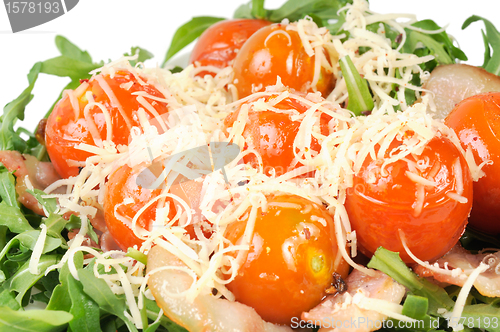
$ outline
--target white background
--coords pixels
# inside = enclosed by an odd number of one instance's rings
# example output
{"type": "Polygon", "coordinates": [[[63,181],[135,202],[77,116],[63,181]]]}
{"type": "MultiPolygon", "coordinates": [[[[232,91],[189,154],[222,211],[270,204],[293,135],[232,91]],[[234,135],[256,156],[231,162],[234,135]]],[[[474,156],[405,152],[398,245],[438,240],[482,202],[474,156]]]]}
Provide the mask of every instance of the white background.
{"type": "MultiPolygon", "coordinates": [[[[94,61],[114,59],[129,51],[131,46],[139,46],[153,53],[156,57],[145,64],[149,66],[161,63],[175,31],[178,27],[194,16],[214,16],[230,18],[237,7],[249,0],[80,0],[77,6],[66,14],[52,21],[26,31],[12,34],[5,8],[0,5],[0,63],[2,67],[0,71],[0,110],[7,103],[19,95],[27,85],[26,75],[34,63],[59,55],[53,40],[57,34],[63,35],[84,50],[90,53],[94,61]]],[[[478,21],[462,32],[461,26],[465,19],[474,14],[487,18],[500,29],[500,17],[498,13],[500,0],[478,0],[474,1],[456,0],[371,0],[370,10],[380,13],[413,13],[420,19],[432,19],[442,26],[448,25],[448,32],[458,40],[461,47],[469,57],[469,64],[482,65],[484,48],[480,31],[484,25],[478,21]]],[[[61,90],[69,82],[65,79],[41,75],[34,89],[35,98],[27,108],[24,126],[31,129],[46,112],[61,90]]],[[[267,0],[265,8],[277,8],[286,0],[267,0]]]]}

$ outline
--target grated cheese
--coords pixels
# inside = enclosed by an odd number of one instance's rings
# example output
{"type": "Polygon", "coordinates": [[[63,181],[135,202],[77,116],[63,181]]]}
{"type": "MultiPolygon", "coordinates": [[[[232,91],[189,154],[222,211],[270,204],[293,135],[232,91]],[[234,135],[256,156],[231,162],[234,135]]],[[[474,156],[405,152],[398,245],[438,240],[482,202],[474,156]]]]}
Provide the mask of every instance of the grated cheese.
{"type": "MultiPolygon", "coordinates": [[[[366,31],[366,25],[379,22],[395,27],[406,38],[405,28],[409,28],[414,20],[412,15],[380,15],[370,12],[366,1],[356,0],[341,10],[346,12],[346,20],[342,28],[351,36],[343,43],[340,36],[331,36],[325,28],[318,28],[310,17],[293,23],[284,22],[287,31],[277,31],[266,38],[266,44],[275,34],[283,34],[291,42],[289,31],[297,31],[307,55],[315,57],[312,87],[319,81],[322,69],[333,72],[337,80],[335,88],[325,101],[317,93],[301,94],[284,87],[279,78],[275,85],[238,101],[231,66],[223,69],[208,66],[189,66],[177,74],[161,68],[131,67],[128,61],[137,57],[124,57],[92,72],[113,75],[124,68],[142,84],[152,84],[163,94],[164,99],[142,92],[133,92],[141,107],[133,112],[133,118],[141,124],[134,128],[108,83],[101,76],[94,76],[131,131],[131,140],[127,146],[116,146],[112,141],[111,115],[105,106],[94,101],[91,94],[87,94],[88,103],[83,112],[95,145],[81,144],[76,147],[93,155],[84,162],[79,176],[58,181],[46,188],[51,197],[58,198],[61,213],[72,211],[80,215],[83,225],[60,262],[48,270],[61,267],[67,261],[74,277],[78,279],[72,256],[77,252],[87,252],[95,257],[94,274],[105,281],[115,294],[125,294],[128,310],[125,314],[141,329],[140,310],[143,306],[141,294],[147,294],[147,281],[150,275],[161,270],[175,269],[187,274],[194,280],[189,288],[178,294],[165,293],[174,297],[184,297],[192,303],[200,295],[211,294],[214,289],[229,301],[234,301],[234,295],[224,286],[233,280],[246,260],[252,241],[258,210],[266,211],[270,207],[292,207],[291,203],[267,203],[266,195],[278,193],[297,195],[312,201],[302,212],[307,214],[314,204],[325,204],[334,218],[334,228],[338,249],[335,266],[343,259],[356,269],[373,276],[373,271],[352,261],[357,253],[356,232],[352,230],[344,204],[347,190],[353,189],[353,177],[361,172],[367,158],[384,160],[379,172],[386,176],[389,165],[401,160],[409,164],[406,176],[417,185],[414,213],[417,217],[423,209],[426,188],[436,186],[435,176],[439,169],[435,164],[426,177],[420,174],[430,167],[428,160],[418,159],[426,145],[434,137],[441,135],[449,138],[464,155],[474,177],[480,177],[482,164],[477,166],[470,150],[463,151],[455,134],[441,122],[434,120],[426,111],[433,98],[427,93],[418,104],[407,105],[404,96],[407,89],[413,90],[417,96],[423,89],[410,83],[413,73],[418,73],[423,81],[427,76],[419,65],[434,58],[400,53],[399,49],[393,50],[381,27],[377,32],[366,31]],[[102,253],[83,245],[88,228],[88,223],[104,205],[104,189],[108,177],[120,166],[140,167],[158,163],[164,167],[162,177],[150,183],[161,188],[161,194],[142,206],[132,219],[118,213],[119,204],[113,208],[115,217],[131,227],[135,235],[144,241],[139,250],[146,255],[153,245],[159,245],[180,259],[185,266],[167,266],[146,274],[143,265],[119,252],[102,253]],[[303,165],[278,176],[264,173],[262,157],[243,134],[251,112],[261,112],[267,110],[289,115],[291,120],[300,122],[293,145],[294,163],[303,165]],[[328,61],[326,54],[333,60],[348,54],[360,74],[367,80],[374,97],[375,106],[371,115],[355,118],[340,105],[348,99],[345,78],[340,73],[339,65],[328,61]],[[185,156],[180,153],[214,142],[230,142],[245,148],[220,171],[195,156],[185,156]],[[197,209],[170,190],[174,184],[185,178],[202,183],[197,209]],[[243,219],[247,220],[241,244],[230,243],[224,236],[225,229],[231,223],[243,219]],[[158,206],[151,229],[142,229],[137,222],[142,213],[155,204],[158,206]],[[91,113],[96,106],[102,111],[106,126],[106,139],[102,140],[91,113]],[[276,108],[277,103],[289,98],[305,107],[305,112],[276,108]],[[238,109],[238,115],[231,128],[223,130],[223,120],[238,109]],[[153,105],[161,102],[169,105],[169,113],[160,117],[153,105]],[[244,164],[243,158],[254,155],[259,167],[253,168],[244,164]],[[188,224],[193,226],[198,239],[190,239],[185,228],[188,224]],[[208,239],[204,236],[201,225],[209,224],[213,233],[208,239]],[[328,133],[323,133],[321,120],[329,117],[328,133]],[[389,96],[393,83],[401,87],[395,97],[389,96]],[[117,274],[99,274],[98,265],[109,271],[114,268],[117,274]],[[196,77],[201,71],[211,71],[215,76],[196,77]],[[55,189],[66,186],[65,194],[54,194],[55,189]],[[316,152],[311,146],[316,141],[322,149],[316,152]],[[400,17],[409,18],[408,23],[395,22],[400,17]],[[169,212],[175,207],[176,215],[169,220],[169,212]],[[368,51],[360,55],[360,47],[370,47],[368,51]],[[300,177],[313,171],[315,175],[311,178],[300,177]],[[397,148],[390,148],[393,141],[400,143],[397,148]]],[[[396,319],[412,321],[401,313],[401,306],[355,295],[353,300],[363,309],[376,311],[396,319]]],[[[453,167],[456,191],[447,193],[449,198],[464,204],[461,163],[458,158],[453,167]]],[[[463,271],[443,269],[418,260],[410,251],[401,232],[400,236],[406,251],[417,263],[440,273],[464,276],[463,271]]],[[[30,272],[35,272],[47,231],[42,227],[30,264],[30,272]]],[[[78,91],[68,93],[75,115],[79,115],[78,91]]],[[[285,262],[292,271],[295,267],[293,252],[286,250],[285,262]]],[[[130,82],[119,85],[121,89],[128,90],[133,86],[130,82]]],[[[312,219],[326,225],[326,220],[313,215],[312,219]]],[[[121,204],[138,204],[132,199],[126,199],[121,204]]],[[[284,243],[284,247],[298,243],[284,243]]]]}

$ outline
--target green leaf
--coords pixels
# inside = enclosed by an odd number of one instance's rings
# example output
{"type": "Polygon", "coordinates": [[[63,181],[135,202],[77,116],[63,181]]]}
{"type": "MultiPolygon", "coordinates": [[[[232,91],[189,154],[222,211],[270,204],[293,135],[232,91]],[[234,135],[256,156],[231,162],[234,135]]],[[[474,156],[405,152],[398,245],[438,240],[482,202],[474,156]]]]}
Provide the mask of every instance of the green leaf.
{"type": "Polygon", "coordinates": [[[70,322],[73,316],[67,312],[61,311],[34,310],[22,311],[15,311],[7,307],[0,307],[0,331],[19,332],[51,332],[62,331],[67,323],[70,322]]]}
{"type": "Polygon", "coordinates": [[[32,227],[21,211],[18,206],[11,206],[4,201],[0,202],[0,225],[7,226],[11,232],[16,233],[20,233],[34,229],[32,227]]]}
{"type": "MultiPolygon", "coordinates": [[[[453,64],[456,58],[457,59],[465,61],[467,58],[463,51],[458,48],[454,46],[453,41],[448,34],[444,31],[438,33],[426,34],[425,35],[437,42],[441,46],[437,47],[431,42],[428,46],[423,39],[422,43],[431,50],[431,54],[435,54],[439,57],[441,52],[445,52],[451,59],[453,64]]],[[[426,30],[439,30],[442,28],[432,20],[424,20],[413,23],[412,26],[426,30]]],[[[406,29],[407,33],[412,33],[416,31],[406,29]]],[[[415,45],[414,46],[410,53],[414,53],[415,45]]],[[[438,63],[443,63],[438,59],[437,59],[438,63]]]]}
{"type": "Polygon", "coordinates": [[[241,19],[249,19],[253,18],[252,15],[252,8],[251,1],[247,3],[240,5],[236,10],[233,15],[234,18],[241,19]]]}
{"type": "Polygon", "coordinates": [[[68,288],[70,297],[72,302],[70,312],[74,318],[70,321],[69,325],[73,331],[84,332],[94,332],[101,331],[100,324],[100,313],[99,306],[85,293],[84,293],[82,284],[75,280],[70,273],[67,277],[68,288]]]}
{"type": "Polygon", "coordinates": [[[29,86],[15,99],[4,107],[2,116],[0,118],[0,150],[17,150],[21,152],[25,152],[26,146],[26,142],[14,132],[14,124],[19,120],[24,120],[24,112],[27,105],[33,98],[32,92],[35,83],[42,67],[42,63],[36,63],[31,69],[28,76],[29,86]]]}
{"type": "Polygon", "coordinates": [[[366,80],[362,78],[356,69],[349,56],[344,56],[339,61],[342,73],[346,83],[349,97],[347,108],[356,115],[361,115],[365,111],[369,111],[373,109],[374,105],[373,99],[369,90],[368,85],[366,80]]]}
{"type": "Polygon", "coordinates": [[[130,257],[145,265],[147,264],[147,255],[133,248],[129,247],[127,250],[127,252],[126,256],[130,257]]]}
{"type": "Polygon", "coordinates": [[[95,277],[93,271],[85,269],[80,269],[78,272],[79,279],[83,286],[84,292],[92,298],[99,306],[103,310],[118,317],[123,320],[131,332],[132,331],[137,332],[134,324],[123,314],[126,309],[126,301],[117,297],[111,290],[105,281],[95,277]]]}
{"type": "Polygon", "coordinates": [[[270,16],[270,20],[274,22],[278,22],[285,18],[289,18],[292,21],[296,20],[297,13],[301,13],[298,15],[303,16],[301,15],[307,11],[303,10],[312,4],[314,4],[322,1],[314,0],[288,0],[279,8],[273,11],[270,16]]]}
{"type": "Polygon", "coordinates": [[[490,332],[500,332],[500,308],[496,307],[486,304],[477,304],[475,305],[466,305],[461,315],[461,319],[460,323],[470,328],[475,328],[484,329],[490,332]]]}
{"type": "Polygon", "coordinates": [[[138,62],[142,62],[142,63],[149,59],[153,58],[154,55],[148,51],[142,48],[138,47],[132,47],[130,53],[126,53],[123,55],[128,56],[132,56],[137,54],[138,55],[138,59],[133,61],[129,61],[131,65],[131,66],[135,66],[138,62]]]}
{"type": "Polygon", "coordinates": [[[408,35],[405,46],[413,51],[408,53],[411,53],[415,50],[420,42],[431,50],[431,54],[435,56],[437,62],[441,64],[451,64],[455,62],[446,51],[443,45],[430,36],[416,31],[411,31],[408,35]]]}
{"type": "Polygon", "coordinates": [[[428,310],[428,299],[424,297],[409,294],[406,298],[403,307],[402,314],[415,319],[424,319],[428,310]]]}
{"type": "Polygon", "coordinates": [[[83,51],[63,36],[57,35],[55,39],[56,46],[62,55],[69,58],[87,63],[92,64],[92,60],[91,57],[87,51],[83,51]]]}
{"type": "Polygon", "coordinates": [[[11,172],[4,168],[0,169],[0,196],[4,202],[10,206],[14,207],[18,207],[19,205],[15,188],[15,179],[11,172]]]}
{"type": "MultiPolygon", "coordinates": [[[[71,307],[72,303],[71,298],[69,293],[69,289],[67,280],[71,274],[70,273],[68,265],[68,262],[66,262],[61,269],[59,273],[59,278],[60,284],[56,286],[51,297],[49,302],[47,306],[47,310],[60,310],[69,311],[71,307]]],[[[74,264],[77,269],[83,267],[83,256],[82,252],[77,252],[74,256],[74,264]]]]}
{"type": "Polygon", "coordinates": [[[261,19],[265,19],[267,14],[267,12],[264,8],[264,0],[252,0],[251,14],[254,18],[261,19]]]}
{"type": "MultiPolygon", "coordinates": [[[[147,315],[149,319],[153,321],[157,319],[160,309],[157,304],[156,301],[145,298],[144,304],[147,311],[147,315]]],[[[186,329],[178,325],[172,321],[166,316],[162,315],[160,319],[160,324],[170,332],[187,332],[186,329]]]]}
{"type": "Polygon", "coordinates": [[[29,260],[23,265],[19,269],[14,275],[5,282],[5,287],[9,287],[11,291],[19,292],[15,299],[20,303],[28,290],[40,279],[44,276],[44,273],[47,268],[57,263],[60,259],[60,255],[42,255],[39,262],[37,266],[39,273],[35,275],[31,274],[29,270],[29,260]]]}
{"type": "Polygon", "coordinates": [[[370,268],[373,268],[382,271],[391,277],[396,281],[409,289],[412,294],[427,298],[429,307],[428,314],[437,316],[438,309],[443,308],[450,311],[455,304],[444,289],[436,285],[431,283],[425,279],[419,277],[409,269],[401,259],[398,253],[392,252],[382,247],[379,247],[368,264],[366,265],[370,268]]]}
{"type": "Polygon", "coordinates": [[[167,61],[173,56],[200,36],[206,29],[212,25],[217,22],[226,19],[222,18],[212,17],[203,16],[201,17],[194,17],[188,22],[179,27],[175,33],[162,65],[163,68],[167,61]]]}
{"type": "Polygon", "coordinates": [[[91,78],[89,72],[101,66],[100,64],[95,64],[89,63],[71,58],[66,56],[60,56],[46,60],[42,64],[41,73],[63,77],[69,77],[73,80],[78,81],[76,80],[91,78]]]}
{"type": "Polygon", "coordinates": [[[49,214],[54,213],[57,209],[57,199],[55,198],[43,198],[43,196],[47,194],[41,190],[35,188],[32,190],[27,190],[27,192],[33,195],[37,200],[45,209],[49,214]]]}
{"type": "MultiPolygon", "coordinates": [[[[10,240],[2,249],[0,253],[0,261],[4,259],[7,254],[12,251],[13,248],[20,248],[22,247],[32,251],[38,238],[40,234],[40,230],[31,230],[19,234],[10,240]]],[[[42,253],[43,254],[50,252],[56,249],[61,246],[62,242],[60,239],[53,238],[49,236],[45,239],[44,247],[42,253]]],[[[27,256],[29,257],[29,252],[27,256]]]]}
{"type": "Polygon", "coordinates": [[[485,42],[488,46],[485,47],[485,61],[482,67],[487,70],[487,71],[496,75],[500,75],[500,34],[493,24],[488,20],[479,16],[473,15],[466,20],[462,26],[462,30],[466,28],[472,23],[477,21],[482,20],[485,26],[486,30],[486,35],[483,31],[483,38],[485,42]]]}
{"type": "Polygon", "coordinates": [[[285,18],[287,18],[291,21],[295,21],[308,15],[314,15],[326,22],[329,20],[339,20],[327,27],[335,34],[340,26],[344,21],[344,12],[340,16],[336,13],[348,3],[352,3],[352,0],[339,0],[335,1],[327,0],[289,0],[276,10],[269,11],[269,19],[273,22],[280,22],[285,18]]]}
{"type": "Polygon", "coordinates": [[[0,289],[0,307],[6,306],[14,310],[18,310],[22,307],[21,306],[15,297],[17,295],[9,289],[4,287],[3,287],[1,288],[0,289]]]}

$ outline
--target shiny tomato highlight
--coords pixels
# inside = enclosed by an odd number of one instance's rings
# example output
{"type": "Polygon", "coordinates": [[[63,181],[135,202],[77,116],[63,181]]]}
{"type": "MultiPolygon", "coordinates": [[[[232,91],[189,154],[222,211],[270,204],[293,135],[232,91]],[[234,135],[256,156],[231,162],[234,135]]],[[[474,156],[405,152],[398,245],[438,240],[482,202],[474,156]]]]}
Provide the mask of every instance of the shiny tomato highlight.
{"type": "MultiPolygon", "coordinates": [[[[66,95],[57,103],[48,119],[45,134],[46,147],[51,160],[56,170],[61,176],[66,178],[78,175],[80,167],[91,154],[75,148],[78,144],[83,143],[96,146],[96,143],[92,133],[94,127],[96,139],[105,140],[107,136],[107,127],[104,112],[97,106],[90,107],[87,117],[84,110],[88,103],[87,92],[91,92],[94,101],[104,106],[109,114],[112,132],[111,139],[115,144],[128,144],[131,126],[140,126],[137,116],[138,108],[145,108],[137,100],[136,92],[144,92],[155,97],[164,98],[163,94],[150,84],[141,85],[133,75],[126,71],[117,71],[113,76],[100,74],[83,83],[87,86],[76,89],[77,95],[74,102],[79,109],[75,112],[70,98],[66,95]],[[105,81],[105,86],[101,86],[99,80],[105,81]],[[107,95],[111,90],[112,96],[107,95]]],[[[159,115],[165,114],[168,110],[167,105],[163,103],[149,100],[146,98],[159,115]]],[[[148,117],[152,117],[148,111],[145,112],[148,117]]]]}
{"type": "MultiPolygon", "coordinates": [[[[442,256],[454,246],[465,229],[472,204],[472,180],[468,166],[462,154],[450,140],[444,137],[435,137],[426,146],[417,160],[410,156],[406,157],[411,161],[419,161],[423,166],[426,162],[428,167],[416,168],[411,172],[434,183],[434,186],[418,184],[408,176],[410,169],[407,161],[400,160],[385,166],[386,174],[381,173],[382,160],[374,160],[368,155],[360,172],[354,176],[353,188],[348,190],[345,205],[352,227],[356,231],[358,247],[369,258],[380,245],[389,250],[398,252],[405,263],[414,263],[403,247],[398,231],[403,233],[410,251],[418,258],[425,261],[431,261],[442,256]],[[452,195],[458,195],[467,200],[463,203],[455,200],[452,195]]],[[[391,148],[397,147],[398,143],[394,141],[391,148]]]]}
{"type": "Polygon", "coordinates": [[[489,161],[493,162],[485,164],[482,169],[486,175],[473,184],[474,193],[473,198],[473,207],[469,220],[469,224],[472,228],[495,235],[500,234],[500,108],[500,92],[493,92],[470,97],[460,102],[445,120],[445,124],[455,130],[461,142],[464,149],[470,148],[478,164],[489,161]]]}
{"type": "Polygon", "coordinates": [[[298,33],[294,31],[286,30],[286,25],[280,24],[274,24],[264,27],[253,34],[241,48],[234,60],[234,83],[238,91],[239,98],[245,97],[256,91],[263,91],[266,86],[276,85],[278,75],[284,85],[302,92],[320,91],[325,98],[333,89],[334,85],[333,74],[322,67],[319,80],[315,87],[310,85],[313,80],[315,63],[315,56],[308,57],[298,33]]]}
{"type": "MultiPolygon", "coordinates": [[[[190,56],[189,63],[193,64],[197,62],[202,66],[214,66],[220,68],[224,68],[230,65],[242,46],[251,35],[261,28],[271,24],[269,21],[257,19],[237,19],[233,20],[226,20],[215,23],[203,32],[199,38],[190,56]]],[[[207,73],[207,71],[199,74],[202,76],[207,73]]]]}
{"type": "MultiPolygon", "coordinates": [[[[259,153],[262,159],[262,165],[265,174],[270,175],[273,169],[277,177],[303,165],[296,162],[293,147],[294,142],[301,123],[300,121],[292,121],[290,114],[275,111],[270,109],[266,111],[257,111],[253,109],[252,104],[255,100],[247,102],[250,107],[248,114],[248,118],[242,135],[245,139],[246,144],[245,148],[253,148],[259,153]]],[[[293,98],[286,98],[273,107],[282,110],[295,110],[302,114],[309,108],[293,98]]],[[[224,128],[226,131],[233,126],[238,117],[239,110],[226,117],[224,124],[224,128]]],[[[257,160],[252,153],[244,157],[244,162],[249,164],[255,167],[259,167],[257,160]]],[[[324,114],[321,118],[321,129],[323,134],[328,134],[328,117],[324,114]]],[[[319,154],[321,147],[316,138],[313,138],[311,145],[312,150],[319,154]]],[[[268,102],[277,96],[273,96],[265,99],[268,102]]]]}
{"type": "MultiPolygon", "coordinates": [[[[246,260],[235,279],[227,285],[238,301],[254,308],[264,320],[279,324],[291,324],[292,317],[298,317],[318,304],[325,295],[325,290],[332,285],[334,271],[345,278],[348,272],[349,266],[340,256],[335,237],[333,219],[325,208],[299,196],[283,195],[268,197],[267,211],[263,212],[259,209],[255,223],[254,233],[246,260]]],[[[248,221],[244,219],[229,225],[225,236],[234,243],[239,243],[248,221]]]]}

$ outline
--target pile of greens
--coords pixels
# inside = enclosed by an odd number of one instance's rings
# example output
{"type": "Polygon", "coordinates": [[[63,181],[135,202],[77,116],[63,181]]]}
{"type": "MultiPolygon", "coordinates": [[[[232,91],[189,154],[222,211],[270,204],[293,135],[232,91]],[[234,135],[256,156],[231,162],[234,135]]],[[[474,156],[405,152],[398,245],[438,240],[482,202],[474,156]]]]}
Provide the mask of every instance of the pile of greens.
{"type": "MultiPolygon", "coordinates": [[[[46,268],[59,262],[68,247],[68,231],[80,227],[80,218],[73,216],[67,220],[57,213],[55,199],[43,199],[40,191],[32,192],[48,213],[48,217],[39,216],[19,203],[15,188],[16,174],[0,166],[0,331],[71,331],[76,332],[93,331],[137,331],[136,327],[124,314],[126,303],[124,296],[114,294],[104,281],[95,277],[89,265],[84,266],[81,253],[75,256],[79,282],[70,274],[67,264],[61,269],[45,274],[46,268]],[[34,275],[29,272],[29,260],[43,223],[47,229],[47,237],[38,266],[39,274],[34,275]],[[42,304],[46,309],[23,310],[32,303],[42,304]]],[[[15,129],[16,121],[24,119],[25,108],[33,98],[32,91],[39,75],[46,74],[69,78],[71,82],[63,89],[74,89],[80,84],[80,80],[90,78],[89,72],[102,66],[104,62],[94,62],[88,52],[83,51],[62,36],[57,36],[55,42],[61,55],[34,65],[28,75],[28,87],[15,99],[4,107],[0,122],[0,150],[12,150],[36,156],[40,160],[48,160],[44,146],[38,142],[34,134],[23,128],[15,129]]],[[[429,323],[422,331],[432,331],[436,319],[441,330],[450,330],[445,325],[445,320],[437,313],[437,308],[452,309],[457,291],[456,287],[444,289],[429,283],[412,273],[396,254],[379,249],[368,266],[383,271],[410,290],[404,305],[404,314],[417,319],[424,319],[429,323]]],[[[341,26],[345,19],[344,12],[337,12],[351,0],[289,0],[276,10],[264,9],[264,0],[254,0],[239,7],[234,14],[234,18],[261,18],[280,23],[285,17],[293,21],[309,15],[319,26],[325,26],[334,34],[342,34],[341,26]]],[[[454,46],[449,36],[444,32],[430,35],[407,29],[408,37],[401,51],[421,56],[431,54],[436,55],[436,60],[423,64],[423,69],[430,71],[438,64],[445,64],[467,59],[464,53],[454,46]]],[[[225,18],[207,17],[195,17],[177,30],[165,57],[164,64],[174,55],[197,38],[207,27],[225,18]]],[[[483,35],[485,46],[485,61],[483,67],[495,74],[500,74],[500,34],[490,22],[474,15],[464,23],[464,28],[473,22],[482,20],[487,28],[483,35]]],[[[490,299],[472,291],[463,315],[467,317],[500,317],[500,299],[490,299]]],[[[155,301],[144,299],[146,304],[142,310],[144,331],[185,331],[165,317],[154,323],[160,310],[155,301]]],[[[353,111],[359,113],[374,106],[367,84],[354,69],[349,58],[341,61],[342,71],[351,71],[355,80],[347,83],[351,89],[359,89],[364,100],[354,103],[353,111]]],[[[461,239],[467,248],[484,248],[493,244],[484,242],[486,236],[469,232],[461,239]]],[[[142,62],[153,57],[150,52],[135,46],[127,55],[138,54],[138,61],[142,62]]],[[[386,35],[396,48],[401,41],[399,33],[386,25],[386,35]]],[[[429,30],[441,29],[436,23],[430,20],[417,21],[414,26],[429,30]]],[[[478,326],[469,326],[465,331],[478,331],[478,326]]],[[[408,104],[412,103],[416,96],[408,94],[408,104]]],[[[500,332],[500,328],[487,328],[488,332],[500,332]]],[[[368,27],[375,32],[379,26],[374,24],[368,27]]],[[[95,233],[90,228],[89,235],[96,240],[95,233]]],[[[417,76],[412,84],[419,84],[417,76]]],[[[51,113],[53,105],[45,117],[51,113]]]]}

